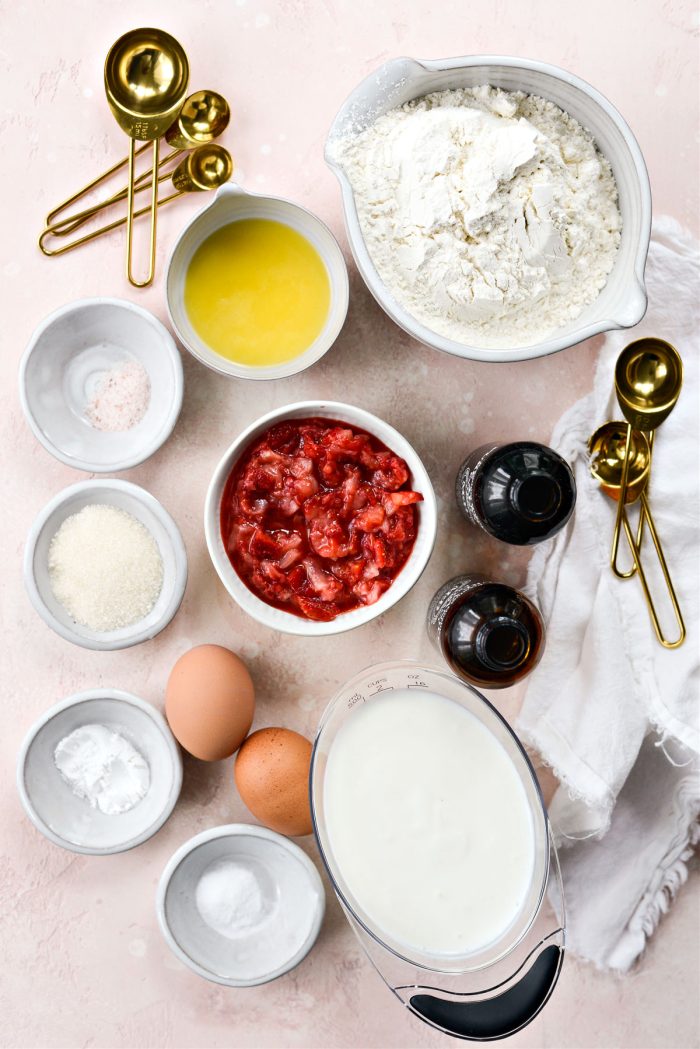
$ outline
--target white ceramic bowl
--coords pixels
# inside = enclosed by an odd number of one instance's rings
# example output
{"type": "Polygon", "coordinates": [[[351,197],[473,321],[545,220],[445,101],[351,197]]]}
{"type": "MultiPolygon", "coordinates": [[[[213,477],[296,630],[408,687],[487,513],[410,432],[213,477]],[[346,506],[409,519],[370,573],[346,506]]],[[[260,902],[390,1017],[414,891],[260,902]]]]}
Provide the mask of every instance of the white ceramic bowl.
{"type": "Polygon", "coordinates": [[[175,615],[183,598],[187,580],[187,556],[182,538],[175,522],[158,500],[143,488],[122,480],[89,480],[63,489],[41,511],[31,527],[25,547],[24,566],[24,579],[29,598],[42,619],[63,638],[83,647],[96,650],[115,650],[129,647],[152,638],[165,628],[175,615]],[[130,626],[107,632],[96,632],[76,623],[54,596],[51,588],[48,567],[48,553],[51,540],[65,520],[86,506],[95,503],[112,505],[126,511],[143,523],[156,541],[163,563],[163,585],[156,603],[148,615],[130,626]]]}
{"type": "Polygon", "coordinates": [[[74,852],[93,855],[104,855],[126,851],[146,841],[160,829],[172,813],[180,792],[182,781],[182,761],[179,748],[162,715],[153,706],[136,696],[116,689],[96,689],[71,696],[48,710],[29,731],[19,752],[17,767],[17,784],[22,805],[35,826],[53,843],[74,852]],[[74,794],[55,766],[54,751],[60,741],[81,726],[98,723],[113,729],[128,739],[147,761],[150,772],[150,787],[144,798],[127,812],[116,815],[105,814],[74,794]]]}
{"type": "Polygon", "coordinates": [[[215,983],[241,987],[266,983],[288,972],[302,961],[317,939],[325,909],[325,894],[319,874],[313,863],[297,845],[273,831],[255,825],[233,824],[205,831],[186,842],[170,859],[161,877],[157,892],[156,906],[159,924],[167,943],[178,958],[197,974],[215,983]],[[256,874],[263,888],[263,897],[270,912],[263,926],[235,939],[225,937],[205,923],[196,905],[196,890],[199,880],[210,865],[227,860],[236,862],[256,874]],[[272,969],[250,956],[256,940],[274,941],[275,930],[284,935],[285,913],[291,911],[302,921],[301,942],[295,942],[290,953],[272,969]]]}
{"type": "Polygon", "coordinates": [[[603,95],[579,78],[559,68],[536,61],[511,57],[479,55],[431,62],[402,57],[386,63],[359,84],[341,108],[331,128],[326,147],[326,159],[340,183],[349,242],[359,270],[372,294],[388,315],[409,334],[425,344],[463,358],[493,362],[504,362],[535,358],[559,351],[600,333],[637,324],[645,314],[647,299],[644,284],[644,271],[651,230],[651,195],[648,174],[639,146],[624,119],[603,95]],[[350,183],[342,167],[335,161],[331,151],[335,140],[365,128],[389,110],[434,91],[482,85],[489,84],[510,91],[522,91],[549,99],[574,117],[594,135],[598,147],[611,164],[617,184],[623,224],[621,243],[611,275],[597,299],[585,308],[576,320],[538,343],[514,348],[487,348],[464,344],[442,336],[421,323],[399,304],[379,276],[366,247],[350,183]]]}
{"type": "Polygon", "coordinates": [[[429,476],[416,451],[398,431],[376,416],[354,405],[328,401],[304,401],[274,409],[248,426],[228,448],[216,468],[207,492],[204,519],[206,541],[214,567],[228,592],[244,611],[266,626],[284,633],[308,636],[323,636],[344,632],[369,622],[388,610],[407,594],[420,577],[431,555],[437,532],[437,512],[435,496],[429,476]],[[330,622],[311,621],[269,605],[254,594],[244,583],[231,564],[223,544],[220,527],[221,497],[230,472],[248,445],[274,424],[287,419],[297,419],[306,417],[321,417],[348,423],[359,427],[381,440],[387,447],[405,460],[411,473],[411,485],[424,496],[423,501],[417,504],[418,528],[415,544],[408,560],[396,578],[376,603],[343,613],[330,622]]]}
{"type": "Polygon", "coordinates": [[[339,245],[325,224],[308,210],[286,199],[256,194],[245,190],[233,183],[227,183],[219,189],[213,201],[197,214],[184,229],[175,244],[169,260],[166,278],[166,293],[170,320],[181,342],[201,363],[224,375],[252,379],[276,379],[298,373],[316,363],[330,348],[340,333],[347,313],[349,294],[347,267],[339,245]],[[185,278],[192,257],[204,240],[220,228],[238,220],[253,218],[273,220],[291,227],[305,237],[317,251],[325,266],[330,284],[330,308],[324,327],[307,351],[287,362],[266,367],[255,367],[230,361],[213,350],[201,339],[191,324],[184,303],[185,278]]]}
{"type": "Polygon", "coordinates": [[[148,311],[125,300],[109,298],[94,298],[73,302],[52,313],[37,327],[21,360],[19,375],[20,400],[27,420],[36,437],[49,452],[66,464],[90,472],[119,472],[141,463],[154,453],[170,436],[180,412],[183,394],[183,374],[180,354],[172,337],[165,327],[148,311]],[[130,429],[122,432],[105,432],[92,427],[83,413],[105,373],[126,360],[140,362],[148,373],[151,387],[150,402],[142,420],[130,429]]]}

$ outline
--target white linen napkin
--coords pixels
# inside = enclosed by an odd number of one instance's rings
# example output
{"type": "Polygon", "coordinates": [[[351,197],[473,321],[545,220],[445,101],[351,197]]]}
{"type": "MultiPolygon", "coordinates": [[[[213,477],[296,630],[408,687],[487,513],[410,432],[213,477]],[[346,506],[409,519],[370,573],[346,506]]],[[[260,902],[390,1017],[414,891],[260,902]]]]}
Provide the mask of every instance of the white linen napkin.
{"type": "MultiPolygon", "coordinates": [[[[575,404],[557,423],[551,442],[575,471],[579,499],[571,524],[551,542],[538,546],[530,563],[526,591],[541,609],[548,627],[544,658],[531,676],[518,722],[519,733],[553,770],[560,783],[549,809],[561,845],[561,857],[567,912],[567,943],[575,953],[601,967],[625,971],[632,965],[687,874],[685,864],[700,836],[697,821],[700,811],[700,667],[699,460],[700,250],[696,241],[670,218],[655,221],[646,273],[649,305],[646,317],[634,331],[609,333],[600,352],[592,393],[575,404]],[[676,345],[684,361],[684,383],[678,405],[657,432],[648,498],[685,619],[688,637],[679,650],[665,650],[655,639],[638,579],[618,580],[607,566],[616,508],[589,475],[586,441],[604,421],[623,418],[612,390],[615,360],[626,343],[645,335],[656,335],[676,345]]],[[[653,593],[666,611],[668,607],[648,533],[642,544],[642,558],[653,593]]],[[[662,618],[668,637],[676,636],[672,614],[662,618]]],[[[619,564],[631,563],[623,532],[619,564]]]]}

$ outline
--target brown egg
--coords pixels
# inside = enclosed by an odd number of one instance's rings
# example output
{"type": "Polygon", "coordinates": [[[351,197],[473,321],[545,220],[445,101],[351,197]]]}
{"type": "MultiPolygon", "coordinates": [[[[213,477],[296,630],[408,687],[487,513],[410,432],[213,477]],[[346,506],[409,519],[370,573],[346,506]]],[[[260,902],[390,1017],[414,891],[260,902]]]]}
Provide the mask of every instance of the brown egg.
{"type": "Polygon", "coordinates": [[[238,656],[231,651],[218,645],[207,644],[192,648],[178,659],[171,672],[166,689],[165,713],[172,732],[183,748],[195,757],[205,761],[220,760],[231,756],[239,747],[249,731],[254,715],[254,687],[248,670],[238,656]]]}
{"type": "Polygon", "coordinates": [[[308,787],[312,745],[307,739],[294,731],[283,728],[264,728],[252,733],[241,746],[235,762],[234,776],[241,798],[254,816],[267,827],[285,835],[296,836],[311,834],[312,826],[308,787]]]}

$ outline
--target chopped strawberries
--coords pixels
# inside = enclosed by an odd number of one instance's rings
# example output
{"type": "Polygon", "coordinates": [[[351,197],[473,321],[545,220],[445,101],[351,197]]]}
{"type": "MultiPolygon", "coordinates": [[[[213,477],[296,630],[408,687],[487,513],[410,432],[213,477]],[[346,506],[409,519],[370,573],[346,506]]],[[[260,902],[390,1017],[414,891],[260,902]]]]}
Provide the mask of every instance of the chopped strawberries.
{"type": "Polygon", "coordinates": [[[410,474],[406,462],[365,431],[331,420],[315,418],[288,421],[275,425],[249,447],[228,477],[222,501],[221,534],[231,563],[245,584],[265,602],[294,614],[317,621],[327,621],[354,608],[375,603],[389,587],[411,554],[417,530],[416,505],[423,495],[409,489],[410,474]]]}

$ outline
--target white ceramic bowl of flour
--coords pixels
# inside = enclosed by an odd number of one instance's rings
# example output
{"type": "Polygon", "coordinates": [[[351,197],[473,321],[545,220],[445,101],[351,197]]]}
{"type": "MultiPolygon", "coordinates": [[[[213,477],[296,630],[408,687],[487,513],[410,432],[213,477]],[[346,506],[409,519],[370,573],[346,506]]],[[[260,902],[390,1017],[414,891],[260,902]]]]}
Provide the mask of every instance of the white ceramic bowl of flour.
{"type": "Polygon", "coordinates": [[[169,437],[179,416],[183,395],[183,374],[180,354],[170,333],[158,319],[140,306],[115,298],[92,298],[69,303],[44,319],[33,334],[20,364],[19,389],[23,410],[34,435],[51,454],[69,466],[95,473],[117,472],[131,468],[149,458],[169,437]],[[112,378],[112,419],[106,421],[107,428],[97,428],[89,422],[90,406],[108,378],[112,378]],[[147,376],[146,409],[139,403],[129,408],[129,394],[135,392],[124,372],[124,366],[147,376]],[[109,429],[126,423],[134,423],[125,429],[109,429]]]}
{"type": "Polygon", "coordinates": [[[170,859],[161,877],[157,893],[156,908],[161,931],[174,954],[198,975],[213,982],[229,986],[244,987],[266,983],[291,970],[305,958],[317,939],[325,909],[325,893],[317,868],[297,845],[271,830],[254,825],[232,824],[205,831],[186,842],[170,859]]]}
{"type": "Polygon", "coordinates": [[[153,638],[168,625],[180,607],[187,583],[187,557],[184,543],[175,521],[156,498],[144,489],[129,482],[114,479],[84,481],[62,490],[47,504],[34,521],[26,542],[24,560],[24,582],[30,601],[43,620],[64,639],[85,648],[104,651],[123,649],[153,638]],[[142,524],[154,539],[162,562],[162,586],[153,606],[146,616],[127,626],[105,631],[92,629],[76,621],[56,597],[52,589],[49,568],[49,552],[52,540],[67,518],[94,504],[110,506],[125,511],[142,524]]]}
{"type": "Polygon", "coordinates": [[[156,709],[139,697],[114,689],[96,689],[71,696],[48,710],[31,728],[20,749],[17,766],[17,785],[22,804],[33,825],[53,843],[71,851],[91,855],[106,855],[128,850],[146,841],[160,829],[172,813],[180,792],[182,781],[182,760],[178,746],[163,717],[156,709]],[[75,793],[56,766],[55,753],[58,745],[77,730],[93,725],[103,726],[121,736],[146,763],[148,785],[143,796],[125,812],[106,812],[75,793]]]}
{"type": "Polygon", "coordinates": [[[568,347],[607,330],[631,327],[640,321],[646,309],[644,271],[651,229],[651,195],[647,171],[637,141],[619,113],[604,96],[578,77],[556,67],[531,60],[498,56],[476,56],[438,61],[418,61],[404,57],[388,62],[364,80],[347,99],[331,127],[326,148],[326,159],[340,181],[348,237],[357,266],[372,294],[392,319],[409,334],[425,344],[463,358],[493,362],[504,362],[540,357],[568,347]],[[610,163],[617,185],[622,223],[621,241],[610,276],[600,294],[571,322],[534,344],[503,348],[471,345],[443,336],[423,324],[400,303],[381,278],[366,246],[350,179],[337,157],[337,141],[364,129],[388,111],[427,94],[448,89],[477,87],[486,84],[508,91],[520,91],[547,99],[569,114],[592,134],[600,151],[610,163]]]}

